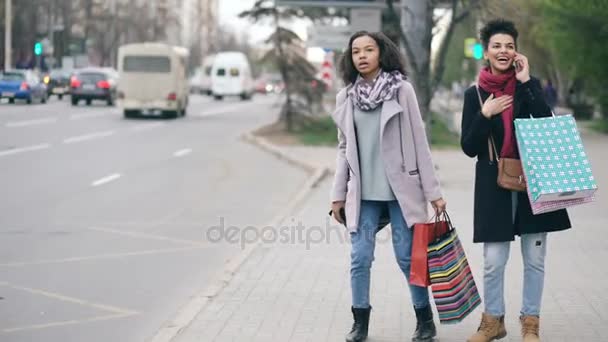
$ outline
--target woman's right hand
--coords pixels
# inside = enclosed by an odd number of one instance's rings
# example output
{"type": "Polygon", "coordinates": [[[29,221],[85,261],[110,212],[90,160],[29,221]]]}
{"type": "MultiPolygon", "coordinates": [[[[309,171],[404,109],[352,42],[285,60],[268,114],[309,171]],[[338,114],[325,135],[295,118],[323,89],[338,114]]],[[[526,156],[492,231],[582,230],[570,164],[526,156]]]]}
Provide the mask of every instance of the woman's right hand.
{"type": "Polygon", "coordinates": [[[340,216],[341,208],[342,210],[345,206],[345,201],[333,201],[331,205],[333,216],[335,220],[342,224],[345,224],[344,218],[340,216]]]}
{"type": "Polygon", "coordinates": [[[481,111],[483,116],[489,119],[492,117],[501,113],[512,105],[513,97],[509,95],[504,95],[494,99],[494,94],[490,94],[484,103],[481,111]]]}

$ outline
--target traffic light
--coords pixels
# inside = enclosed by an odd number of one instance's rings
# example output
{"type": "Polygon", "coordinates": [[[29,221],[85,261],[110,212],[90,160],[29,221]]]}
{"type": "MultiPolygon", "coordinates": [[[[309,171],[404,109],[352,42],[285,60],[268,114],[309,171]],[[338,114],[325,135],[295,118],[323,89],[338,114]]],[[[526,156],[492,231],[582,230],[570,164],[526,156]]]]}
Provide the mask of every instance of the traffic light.
{"type": "Polygon", "coordinates": [[[477,60],[479,60],[483,58],[483,48],[482,43],[478,42],[476,38],[466,38],[464,42],[465,43],[464,50],[465,57],[469,58],[473,58],[477,60]]]}
{"type": "Polygon", "coordinates": [[[481,60],[483,57],[483,48],[482,44],[477,42],[473,47],[473,58],[475,58],[477,60],[481,60]]]}
{"type": "Polygon", "coordinates": [[[42,55],[43,51],[43,46],[41,42],[36,42],[34,46],[34,53],[37,57],[38,56],[42,55]]]}

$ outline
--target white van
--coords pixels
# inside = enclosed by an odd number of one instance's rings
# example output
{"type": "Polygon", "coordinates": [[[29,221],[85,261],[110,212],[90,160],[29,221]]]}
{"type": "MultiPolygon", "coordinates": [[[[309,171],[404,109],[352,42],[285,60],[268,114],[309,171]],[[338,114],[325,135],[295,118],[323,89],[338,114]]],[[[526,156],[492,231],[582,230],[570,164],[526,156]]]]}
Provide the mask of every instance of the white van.
{"type": "Polygon", "coordinates": [[[215,55],[209,55],[203,59],[202,66],[195,69],[195,71],[189,80],[191,93],[196,93],[201,94],[212,95],[211,88],[211,74],[215,55]]]}
{"type": "Polygon", "coordinates": [[[211,85],[212,93],[216,100],[220,100],[225,96],[239,96],[244,100],[251,98],[254,91],[254,84],[250,66],[246,55],[240,52],[221,52],[216,55],[214,61],[211,73],[211,85]]]}
{"type": "Polygon", "coordinates": [[[118,52],[118,65],[119,75],[118,92],[119,104],[123,109],[125,117],[131,117],[140,114],[160,114],[165,117],[175,117],[185,115],[188,102],[189,89],[187,77],[188,51],[184,48],[158,43],[140,43],[121,46],[118,52]]]}

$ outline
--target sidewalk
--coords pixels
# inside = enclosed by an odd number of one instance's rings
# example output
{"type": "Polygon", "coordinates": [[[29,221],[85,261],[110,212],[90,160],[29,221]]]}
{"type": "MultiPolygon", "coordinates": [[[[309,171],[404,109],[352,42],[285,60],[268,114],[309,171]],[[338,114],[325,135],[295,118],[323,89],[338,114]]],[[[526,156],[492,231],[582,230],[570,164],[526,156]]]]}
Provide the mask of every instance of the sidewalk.
{"type": "MultiPolygon", "coordinates": [[[[292,235],[274,243],[264,242],[253,252],[224,290],[215,297],[173,341],[177,342],[212,341],[342,341],[352,322],[350,310],[349,263],[350,246],[342,228],[327,220],[330,174],[312,193],[305,205],[283,224],[292,235]],[[303,225],[304,239],[298,239],[295,227],[300,221],[303,225]]],[[[548,342],[605,341],[608,334],[608,271],[604,261],[608,258],[608,201],[601,191],[596,202],[570,211],[574,229],[550,235],[546,269],[546,283],[541,321],[541,339],[548,342]]],[[[374,308],[371,317],[369,342],[408,341],[416,324],[405,281],[394,259],[389,235],[385,229],[379,235],[372,275],[371,301],[374,308]]],[[[472,218],[474,162],[458,150],[432,152],[438,167],[448,208],[465,247],[478,285],[482,292],[482,246],[472,243],[472,218]]],[[[506,322],[509,335],[501,341],[520,341],[518,317],[521,300],[522,266],[519,244],[513,243],[505,287],[507,306],[506,322]]],[[[608,137],[588,133],[585,142],[600,188],[605,191],[607,185],[608,164],[603,151],[608,145],[608,137]]],[[[333,166],[336,150],[332,148],[280,147],[286,154],[322,166],[333,166]]],[[[437,327],[440,342],[463,341],[476,330],[482,310],[478,310],[459,325],[437,327]]]]}

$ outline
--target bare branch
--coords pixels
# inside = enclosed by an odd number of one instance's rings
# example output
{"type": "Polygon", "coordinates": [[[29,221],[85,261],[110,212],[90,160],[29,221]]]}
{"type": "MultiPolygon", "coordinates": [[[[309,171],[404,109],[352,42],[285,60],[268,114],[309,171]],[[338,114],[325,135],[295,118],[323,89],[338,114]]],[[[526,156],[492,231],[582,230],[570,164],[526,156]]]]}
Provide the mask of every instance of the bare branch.
{"type": "MultiPolygon", "coordinates": [[[[410,43],[404,31],[399,23],[398,31],[400,39],[404,46],[408,59],[408,61],[415,73],[419,73],[419,67],[417,61],[410,43]]],[[[400,23],[399,15],[398,16],[394,7],[394,0],[387,0],[387,6],[389,10],[390,15],[395,22],[400,23]]]]}

